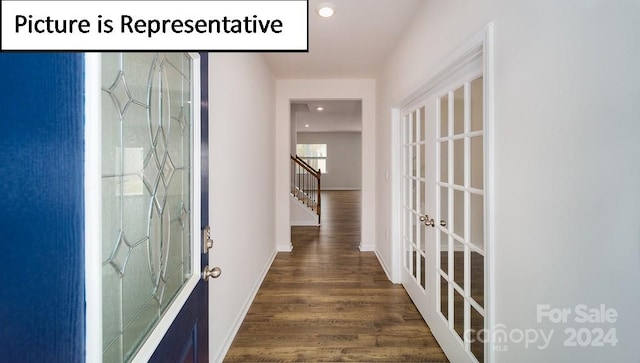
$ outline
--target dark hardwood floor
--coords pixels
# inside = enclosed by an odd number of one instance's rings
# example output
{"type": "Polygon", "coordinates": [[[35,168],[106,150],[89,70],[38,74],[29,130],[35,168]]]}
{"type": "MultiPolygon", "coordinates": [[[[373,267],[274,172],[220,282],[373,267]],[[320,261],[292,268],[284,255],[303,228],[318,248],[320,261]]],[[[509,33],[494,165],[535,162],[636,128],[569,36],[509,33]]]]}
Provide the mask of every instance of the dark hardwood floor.
{"type": "Polygon", "coordinates": [[[331,191],[323,193],[322,227],[292,227],[293,252],[278,254],[255,299],[224,361],[233,362],[448,362],[446,357],[419,313],[402,287],[389,282],[374,254],[370,252],[360,252],[358,248],[360,241],[360,192],[331,191]]]}

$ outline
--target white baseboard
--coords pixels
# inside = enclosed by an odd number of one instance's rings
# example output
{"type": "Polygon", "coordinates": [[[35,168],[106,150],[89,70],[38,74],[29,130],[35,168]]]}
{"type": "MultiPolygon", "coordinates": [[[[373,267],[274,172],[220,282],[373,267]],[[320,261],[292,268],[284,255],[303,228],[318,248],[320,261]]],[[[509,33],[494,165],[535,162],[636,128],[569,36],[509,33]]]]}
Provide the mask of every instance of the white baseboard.
{"type": "Polygon", "coordinates": [[[362,242],[361,242],[359,246],[359,250],[362,252],[371,252],[375,251],[375,245],[366,244],[362,242]]]}
{"type": "Polygon", "coordinates": [[[316,227],[320,226],[320,224],[307,221],[291,221],[290,224],[292,226],[301,226],[316,227]]]}
{"type": "Polygon", "coordinates": [[[375,251],[374,251],[379,263],[380,263],[381,266],[387,277],[391,282],[395,284],[399,284],[401,282],[394,281],[389,271],[390,271],[388,267],[380,256],[377,250],[375,251]]]}
{"type": "Polygon", "coordinates": [[[224,344],[218,355],[215,357],[214,362],[222,362],[231,346],[236,335],[240,328],[245,317],[248,312],[250,307],[256,296],[262,283],[266,276],[277,254],[277,251],[272,254],[252,289],[251,293],[246,300],[240,312],[237,317],[234,325],[226,339],[224,344]]]}
{"type": "Polygon", "coordinates": [[[277,250],[277,252],[290,252],[294,249],[293,248],[292,244],[281,244],[283,245],[278,245],[276,246],[277,250]]]}

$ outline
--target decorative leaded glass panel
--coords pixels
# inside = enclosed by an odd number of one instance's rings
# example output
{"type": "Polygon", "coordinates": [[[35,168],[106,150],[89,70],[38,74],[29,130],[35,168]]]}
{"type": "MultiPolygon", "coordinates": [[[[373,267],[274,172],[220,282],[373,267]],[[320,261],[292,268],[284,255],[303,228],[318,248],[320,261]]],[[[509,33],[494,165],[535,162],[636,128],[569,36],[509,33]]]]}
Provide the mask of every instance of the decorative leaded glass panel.
{"type": "Polygon", "coordinates": [[[192,276],[191,215],[192,120],[191,115],[192,98],[191,59],[187,54],[179,53],[158,54],[146,53],[109,53],[102,55],[102,164],[103,350],[104,362],[125,362],[132,358],[184,284],[192,276]]]}

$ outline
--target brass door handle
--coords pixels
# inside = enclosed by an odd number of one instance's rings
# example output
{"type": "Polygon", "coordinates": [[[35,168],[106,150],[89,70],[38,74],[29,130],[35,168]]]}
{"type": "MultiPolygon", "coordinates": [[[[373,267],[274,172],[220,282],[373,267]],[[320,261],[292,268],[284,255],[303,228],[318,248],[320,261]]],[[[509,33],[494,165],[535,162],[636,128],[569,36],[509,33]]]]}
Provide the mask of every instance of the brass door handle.
{"type": "Polygon", "coordinates": [[[212,268],[208,266],[205,266],[203,270],[202,275],[203,280],[208,281],[209,278],[217,278],[221,275],[222,271],[220,267],[214,267],[212,268]]]}
{"type": "Polygon", "coordinates": [[[425,226],[429,226],[434,227],[435,225],[435,221],[426,214],[424,216],[420,216],[420,221],[424,223],[425,226]]]}

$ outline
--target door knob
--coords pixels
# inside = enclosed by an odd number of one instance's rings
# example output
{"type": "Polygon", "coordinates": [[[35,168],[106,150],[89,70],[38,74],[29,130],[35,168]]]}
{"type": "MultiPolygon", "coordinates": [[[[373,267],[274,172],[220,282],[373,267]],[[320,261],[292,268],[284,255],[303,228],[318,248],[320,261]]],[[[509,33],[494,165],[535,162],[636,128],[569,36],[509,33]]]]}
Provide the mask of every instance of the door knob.
{"type": "Polygon", "coordinates": [[[429,226],[434,227],[435,225],[435,221],[427,215],[425,213],[425,215],[420,217],[420,220],[422,223],[423,221],[425,226],[429,226]]]}
{"type": "Polygon", "coordinates": [[[447,226],[447,222],[445,220],[441,220],[440,223],[440,224],[442,227],[446,227],[447,226]]]}
{"type": "Polygon", "coordinates": [[[220,267],[214,267],[212,268],[208,266],[205,266],[203,270],[202,276],[203,280],[208,281],[209,278],[217,278],[221,275],[222,271],[220,267]]]}

